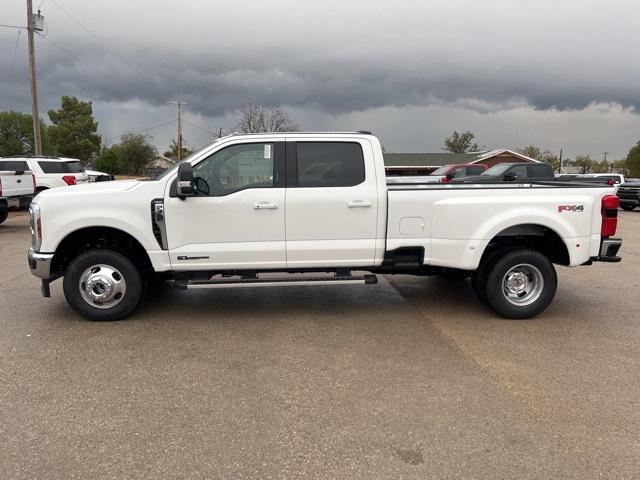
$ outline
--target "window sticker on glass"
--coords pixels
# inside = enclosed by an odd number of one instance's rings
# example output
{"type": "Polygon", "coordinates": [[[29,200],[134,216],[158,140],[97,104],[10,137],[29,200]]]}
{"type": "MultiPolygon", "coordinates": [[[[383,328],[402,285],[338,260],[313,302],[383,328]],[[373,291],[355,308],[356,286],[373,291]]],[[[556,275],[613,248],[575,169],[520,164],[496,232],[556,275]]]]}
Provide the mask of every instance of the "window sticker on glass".
{"type": "Polygon", "coordinates": [[[271,157],[271,144],[265,144],[264,147],[264,158],[266,159],[270,159],[271,157]]]}

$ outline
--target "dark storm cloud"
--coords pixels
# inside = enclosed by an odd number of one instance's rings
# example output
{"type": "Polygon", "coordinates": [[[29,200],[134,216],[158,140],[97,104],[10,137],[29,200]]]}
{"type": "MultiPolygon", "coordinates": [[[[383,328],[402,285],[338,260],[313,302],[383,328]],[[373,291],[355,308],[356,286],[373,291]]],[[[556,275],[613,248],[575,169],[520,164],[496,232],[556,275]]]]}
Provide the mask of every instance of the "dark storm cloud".
{"type": "MultiPolygon", "coordinates": [[[[448,63],[413,65],[318,58],[308,61],[303,54],[267,51],[244,52],[234,58],[221,54],[196,55],[168,54],[167,50],[147,49],[143,55],[136,55],[138,67],[145,75],[140,75],[87,43],[66,42],[64,47],[82,59],[94,59],[92,65],[110,77],[106,78],[43,41],[38,67],[42,100],[57,99],[63,93],[92,98],[96,101],[115,102],[139,99],[153,105],[164,105],[171,98],[185,98],[191,101],[192,110],[208,116],[222,115],[247,102],[312,107],[331,113],[342,113],[386,106],[429,105],[474,99],[482,102],[468,103],[469,109],[481,111],[504,108],[515,102],[526,101],[538,109],[581,109],[594,102],[617,102],[626,106],[640,107],[640,93],[637,87],[620,85],[613,88],[585,78],[578,82],[569,77],[550,81],[535,70],[524,67],[513,67],[503,72],[475,66],[462,66],[448,63]]],[[[24,72],[15,71],[1,78],[3,101],[17,105],[25,101],[24,72]]]]}
{"type": "MultiPolygon", "coordinates": [[[[377,2],[324,2],[324,9],[310,3],[279,0],[268,2],[239,2],[221,7],[214,2],[194,1],[188,11],[171,4],[149,10],[147,2],[108,2],[101,7],[112,16],[110,23],[77,0],[58,1],[81,18],[136,68],[130,68],[91,38],[53,4],[48,9],[48,39],[68,51],[64,53],[47,40],[38,39],[38,69],[42,102],[50,106],[63,94],[73,94],[104,102],[124,102],[135,98],[152,105],[164,105],[172,98],[188,98],[194,111],[209,116],[222,115],[247,102],[291,105],[332,113],[358,111],[387,106],[423,106],[461,102],[474,111],[494,111],[518,103],[528,103],[537,109],[581,109],[595,102],[610,102],[640,108],[640,90],[637,86],[638,67],[623,44],[616,43],[624,18],[609,29],[605,16],[618,14],[614,5],[603,12],[598,1],[583,1],[583,9],[568,8],[565,13],[582,20],[581,26],[561,21],[565,33],[551,30],[553,18],[544,17],[551,12],[562,17],[562,6],[543,1],[532,11],[524,1],[498,2],[504,8],[460,0],[443,3],[405,0],[400,8],[377,2]],[[513,20],[524,14],[546,18],[550,28],[532,31],[527,24],[513,26],[513,20]],[[289,20],[281,25],[274,20],[274,11],[289,20]],[[587,33],[588,22],[598,23],[600,30],[587,33]],[[77,59],[82,59],[111,78],[99,74],[77,59]],[[495,21],[477,22],[479,17],[495,21]],[[467,9],[469,18],[460,15],[467,9]]],[[[24,60],[13,67],[1,69],[2,105],[23,106],[28,98],[24,60]]],[[[0,37],[0,58],[9,59],[13,54],[14,33],[3,31],[0,37]]],[[[8,10],[20,19],[23,4],[12,0],[8,10]]],[[[624,2],[630,13],[640,11],[636,5],[624,2]]],[[[638,35],[629,31],[626,40],[631,43],[638,35]]]]}
{"type": "MultiPolygon", "coordinates": [[[[93,2],[77,0],[38,1],[47,20],[46,39],[36,38],[41,113],[59,104],[60,95],[73,95],[93,101],[102,134],[116,140],[123,131],[164,123],[176,113],[168,101],[178,99],[190,100],[187,116],[209,129],[233,128],[235,110],[247,102],[287,106],[305,129],[345,129],[375,126],[389,148],[438,150],[445,135],[454,129],[471,128],[488,144],[520,146],[527,142],[540,142],[581,152],[624,151],[637,140],[640,105],[640,64],[637,60],[639,3],[631,0],[583,0],[576,2],[513,0],[402,0],[394,3],[382,0],[279,0],[222,2],[211,0],[171,2],[116,0],[93,2]],[[61,6],[110,47],[101,44],[61,10],[61,6]]],[[[22,35],[14,63],[15,30],[0,29],[0,109],[30,110],[26,54],[26,35],[22,35]]],[[[2,0],[2,24],[24,23],[24,1],[2,0]]],[[[166,131],[153,130],[156,140],[167,145],[174,133],[171,125],[166,131]]],[[[190,136],[207,142],[211,136],[204,130],[193,130],[190,136]]]]}

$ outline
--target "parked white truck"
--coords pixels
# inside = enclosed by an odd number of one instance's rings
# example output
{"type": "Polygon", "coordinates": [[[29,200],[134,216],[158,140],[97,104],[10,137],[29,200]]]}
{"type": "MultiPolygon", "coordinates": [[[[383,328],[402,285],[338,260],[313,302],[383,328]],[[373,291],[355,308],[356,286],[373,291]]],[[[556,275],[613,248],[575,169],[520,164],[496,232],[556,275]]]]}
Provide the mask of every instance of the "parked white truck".
{"type": "Polygon", "coordinates": [[[64,294],[74,310],[92,320],[125,319],[139,304],[146,282],[155,277],[164,277],[187,289],[315,284],[320,285],[375,283],[375,274],[398,274],[470,276],[474,291],[488,306],[507,318],[530,318],[542,312],[554,298],[557,282],[554,265],[578,266],[597,261],[617,262],[621,240],[615,237],[618,201],[611,186],[596,184],[526,183],[387,185],[380,141],[368,132],[235,135],[222,138],[151,181],[120,181],[50,190],[37,195],[31,207],[32,247],[27,255],[31,272],[42,279],[42,294],[49,296],[49,282],[64,276],[64,294]],[[371,272],[358,277],[351,272],[371,272]],[[270,275],[285,272],[298,275],[270,275]]]}
{"type": "Polygon", "coordinates": [[[28,207],[33,197],[35,190],[35,178],[32,172],[17,168],[9,162],[4,162],[0,157],[0,224],[4,222],[8,216],[9,208],[24,208],[28,207]]]}

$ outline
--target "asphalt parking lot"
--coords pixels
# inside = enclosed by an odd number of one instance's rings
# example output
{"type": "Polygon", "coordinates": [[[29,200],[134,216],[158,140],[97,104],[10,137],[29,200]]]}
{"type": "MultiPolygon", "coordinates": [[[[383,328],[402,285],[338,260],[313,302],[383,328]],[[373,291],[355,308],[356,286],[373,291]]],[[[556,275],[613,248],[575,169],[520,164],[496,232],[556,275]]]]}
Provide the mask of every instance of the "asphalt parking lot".
{"type": "Polygon", "coordinates": [[[253,289],[185,292],[166,287],[154,292],[130,321],[94,324],[81,318],[66,305],[59,281],[52,285],[52,299],[41,298],[37,279],[29,274],[26,259],[28,244],[27,215],[15,212],[0,228],[0,478],[59,478],[555,478],[638,478],[640,474],[640,317],[638,313],[640,277],[640,212],[620,212],[619,234],[623,237],[622,263],[559,270],[559,288],[553,305],[540,318],[512,322],[498,318],[475,298],[467,281],[459,283],[437,278],[381,277],[379,285],[253,289]]]}

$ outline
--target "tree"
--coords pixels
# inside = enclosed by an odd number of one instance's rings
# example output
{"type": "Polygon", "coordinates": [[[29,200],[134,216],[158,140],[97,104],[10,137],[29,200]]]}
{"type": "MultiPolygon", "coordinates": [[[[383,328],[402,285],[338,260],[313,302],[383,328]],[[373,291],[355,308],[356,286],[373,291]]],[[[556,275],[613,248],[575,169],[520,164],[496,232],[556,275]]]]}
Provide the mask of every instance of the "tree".
{"type": "Polygon", "coordinates": [[[630,173],[627,162],[627,159],[620,159],[612,162],[612,171],[624,175],[625,177],[630,176],[630,173]]]}
{"type": "Polygon", "coordinates": [[[580,168],[580,173],[583,174],[591,173],[590,172],[594,165],[593,161],[589,155],[576,155],[574,160],[568,162],[569,164],[580,168]]]}
{"type": "Polygon", "coordinates": [[[157,151],[155,147],[148,142],[149,136],[141,134],[127,133],[121,136],[120,143],[112,147],[119,158],[120,173],[132,175],[140,175],[144,173],[144,169],[154,160],[157,155],[157,151]]]}
{"type": "Polygon", "coordinates": [[[555,154],[553,153],[549,150],[544,150],[541,155],[541,156],[540,160],[550,164],[554,170],[558,170],[560,166],[559,161],[559,157],[555,154]]]}
{"type": "Polygon", "coordinates": [[[76,97],[62,96],[61,101],[61,108],[57,110],[49,110],[48,115],[53,124],[48,130],[53,149],[56,154],[79,159],[85,164],[96,156],[100,150],[101,138],[97,133],[97,124],[94,120],[92,113],[92,102],[79,101],[76,97]]]}
{"type": "Polygon", "coordinates": [[[103,149],[93,163],[94,168],[99,171],[105,172],[113,175],[121,173],[122,168],[120,155],[118,149],[114,146],[109,148],[103,149]]]}
{"type": "MultiPolygon", "coordinates": [[[[13,111],[0,112],[0,156],[21,155],[33,154],[35,150],[34,145],[33,134],[32,115],[13,111]]],[[[44,153],[51,153],[51,148],[48,141],[47,128],[45,124],[41,121],[42,148],[44,153]]]]}
{"type": "Polygon", "coordinates": [[[591,173],[611,173],[612,171],[612,163],[606,160],[601,160],[603,161],[593,161],[592,167],[591,169],[591,173]]]}
{"type": "MultiPolygon", "coordinates": [[[[177,143],[175,139],[173,139],[169,149],[164,152],[163,155],[168,158],[176,162],[178,159],[178,147],[177,143]]],[[[192,153],[194,151],[190,148],[186,147],[183,144],[182,148],[182,152],[181,159],[192,153]]]]}
{"type": "Polygon", "coordinates": [[[443,150],[453,153],[460,153],[475,152],[479,151],[479,147],[477,143],[472,143],[475,137],[475,136],[472,132],[466,131],[461,134],[456,131],[454,131],[452,135],[444,140],[444,145],[443,150]]]}
{"type": "Polygon", "coordinates": [[[244,133],[260,133],[277,132],[298,131],[298,126],[293,120],[287,111],[278,107],[270,108],[260,105],[249,104],[241,106],[238,113],[237,127],[244,133]]]}
{"type": "Polygon", "coordinates": [[[523,148],[516,150],[521,154],[537,160],[542,161],[543,157],[543,155],[540,149],[540,148],[535,145],[531,144],[523,148]]]}
{"type": "Polygon", "coordinates": [[[626,160],[626,167],[628,170],[628,175],[632,177],[640,177],[640,141],[638,141],[636,145],[632,147],[628,153],[626,160]]]}

